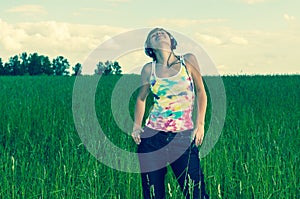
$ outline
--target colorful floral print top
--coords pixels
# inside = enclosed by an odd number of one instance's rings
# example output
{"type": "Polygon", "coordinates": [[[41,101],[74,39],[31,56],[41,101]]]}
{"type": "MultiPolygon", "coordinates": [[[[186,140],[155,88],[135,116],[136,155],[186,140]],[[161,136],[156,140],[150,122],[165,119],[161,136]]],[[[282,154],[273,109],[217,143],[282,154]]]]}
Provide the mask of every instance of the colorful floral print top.
{"type": "Polygon", "coordinates": [[[194,98],[195,98],[193,81],[188,73],[184,64],[184,60],[181,56],[181,66],[179,71],[176,75],[166,78],[160,78],[156,76],[155,71],[155,67],[156,63],[152,61],[152,73],[150,78],[150,82],[151,90],[153,94],[154,98],[154,104],[150,112],[145,125],[150,128],[166,132],[170,131],[175,132],[192,129],[193,127],[192,114],[194,102],[194,98]]]}

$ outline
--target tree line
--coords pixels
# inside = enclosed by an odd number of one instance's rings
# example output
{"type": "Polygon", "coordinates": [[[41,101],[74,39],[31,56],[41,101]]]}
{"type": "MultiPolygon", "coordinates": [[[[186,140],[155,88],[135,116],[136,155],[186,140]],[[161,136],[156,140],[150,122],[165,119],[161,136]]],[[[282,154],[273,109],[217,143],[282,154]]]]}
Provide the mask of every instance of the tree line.
{"type": "MultiPolygon", "coordinates": [[[[37,54],[39,53],[32,53],[28,55],[25,51],[19,55],[14,56],[9,58],[8,62],[3,63],[1,56],[0,59],[0,75],[5,76],[3,75],[10,76],[15,76],[32,75],[30,76],[39,75],[52,75],[56,76],[75,75],[81,75],[82,70],[82,66],[80,63],[76,63],[72,68],[72,74],[69,73],[70,65],[68,60],[62,56],[58,56],[51,61],[48,56],[42,55],[37,54]]],[[[111,74],[121,75],[122,73],[121,67],[117,61],[107,61],[105,62],[99,61],[94,71],[94,75],[113,75],[111,74]]]]}

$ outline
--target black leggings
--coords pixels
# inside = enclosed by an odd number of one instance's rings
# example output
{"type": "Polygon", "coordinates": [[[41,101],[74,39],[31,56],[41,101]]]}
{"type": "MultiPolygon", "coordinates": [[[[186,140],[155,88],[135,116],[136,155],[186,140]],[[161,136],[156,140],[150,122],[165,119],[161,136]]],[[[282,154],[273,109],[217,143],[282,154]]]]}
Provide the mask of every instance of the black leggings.
{"type": "Polygon", "coordinates": [[[142,181],[143,193],[145,199],[165,199],[165,176],[167,172],[167,165],[170,165],[174,173],[183,193],[187,199],[196,199],[209,198],[205,190],[204,177],[200,166],[199,151],[193,140],[191,142],[191,136],[192,130],[184,131],[177,133],[158,131],[145,127],[144,131],[141,135],[143,139],[138,147],[138,152],[140,164],[142,181]]]}

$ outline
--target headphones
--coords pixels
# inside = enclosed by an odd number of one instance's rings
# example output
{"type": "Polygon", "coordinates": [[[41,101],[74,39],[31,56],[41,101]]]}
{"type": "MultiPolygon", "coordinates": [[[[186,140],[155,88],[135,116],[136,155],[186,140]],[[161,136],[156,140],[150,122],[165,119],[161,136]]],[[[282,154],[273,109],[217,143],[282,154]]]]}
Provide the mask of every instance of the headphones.
{"type": "MultiPolygon", "coordinates": [[[[145,54],[150,57],[154,59],[155,59],[155,55],[153,49],[149,47],[148,46],[148,38],[145,43],[145,54]]],[[[177,43],[176,39],[168,32],[164,30],[169,36],[170,38],[171,48],[172,52],[175,48],[176,50],[177,43]]]]}

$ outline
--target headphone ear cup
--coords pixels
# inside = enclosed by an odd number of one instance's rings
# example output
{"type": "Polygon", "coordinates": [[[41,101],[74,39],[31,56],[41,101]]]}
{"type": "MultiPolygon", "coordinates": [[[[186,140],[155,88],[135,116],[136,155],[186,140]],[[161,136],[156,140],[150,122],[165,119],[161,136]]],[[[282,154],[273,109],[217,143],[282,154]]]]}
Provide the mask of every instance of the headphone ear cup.
{"type": "Polygon", "coordinates": [[[154,55],[152,48],[145,48],[145,54],[149,56],[149,57],[153,57],[154,56],[153,53],[154,55]]]}
{"type": "Polygon", "coordinates": [[[171,50],[176,49],[177,43],[177,42],[173,36],[169,39],[171,39],[171,49],[173,49],[171,50]]]}

